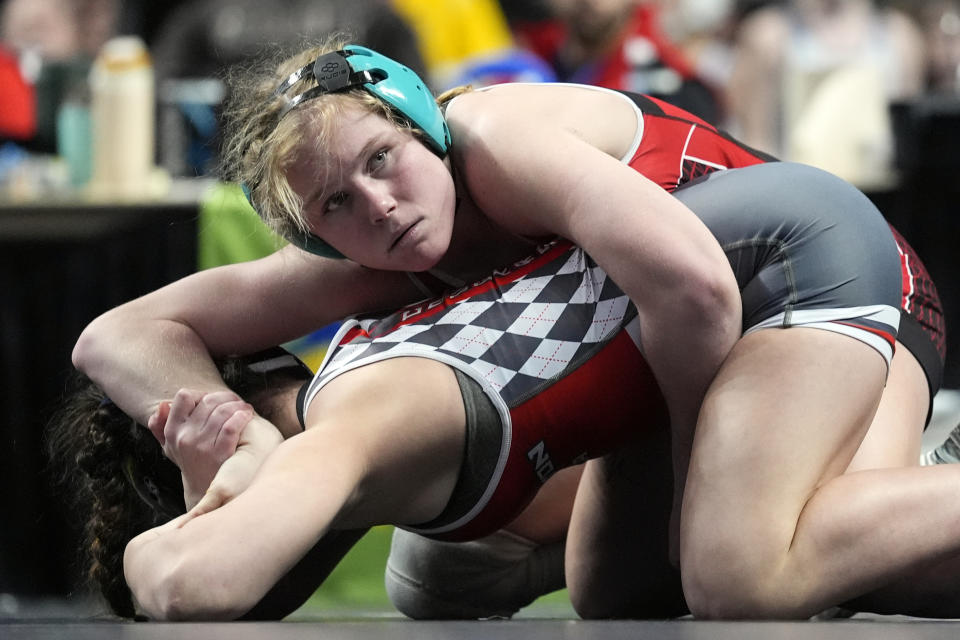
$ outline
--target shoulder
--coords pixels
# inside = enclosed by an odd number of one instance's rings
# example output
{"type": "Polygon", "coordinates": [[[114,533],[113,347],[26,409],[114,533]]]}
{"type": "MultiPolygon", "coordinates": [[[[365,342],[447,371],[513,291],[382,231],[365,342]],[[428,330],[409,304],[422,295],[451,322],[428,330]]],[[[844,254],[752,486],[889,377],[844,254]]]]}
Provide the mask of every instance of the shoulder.
{"type": "Polygon", "coordinates": [[[451,101],[447,109],[447,119],[451,132],[455,154],[467,152],[476,145],[488,148],[492,140],[500,140],[509,145],[515,141],[517,132],[538,130],[548,134],[550,130],[570,133],[607,154],[619,158],[633,139],[637,126],[636,108],[632,102],[622,94],[609,90],[584,85],[557,83],[511,83],[486,88],[461,95],[451,101]]]}

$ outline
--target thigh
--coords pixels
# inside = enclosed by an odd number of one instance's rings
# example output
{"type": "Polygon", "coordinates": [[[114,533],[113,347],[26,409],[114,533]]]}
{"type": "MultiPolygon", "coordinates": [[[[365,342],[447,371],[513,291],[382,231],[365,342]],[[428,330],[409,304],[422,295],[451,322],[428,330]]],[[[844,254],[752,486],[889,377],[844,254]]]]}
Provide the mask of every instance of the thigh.
{"type": "Polygon", "coordinates": [[[669,519],[672,503],[672,474],[669,432],[665,424],[662,429],[647,429],[641,439],[602,458],[588,462],[580,482],[567,539],[566,560],[566,578],[571,599],[577,612],[584,618],[628,617],[633,618],[669,618],[688,613],[681,589],[679,572],[669,561],[669,519]]]}
{"type": "Polygon", "coordinates": [[[866,344],[832,332],[806,328],[760,330],[743,338],[732,350],[705,398],[697,429],[682,512],[681,539],[681,562],[708,574],[714,566],[719,571],[733,571],[747,575],[763,574],[781,563],[785,550],[791,548],[802,510],[819,485],[842,473],[852,460],[872,420],[882,392],[887,369],[883,358],[866,344]]]}
{"type": "MultiPolygon", "coordinates": [[[[899,345],[893,360],[890,375],[875,418],[847,473],[869,469],[917,465],[921,438],[930,403],[928,380],[921,365],[911,352],[899,345]]],[[[906,577],[845,604],[854,610],[888,614],[902,614],[930,617],[955,617],[960,609],[960,556],[933,562],[912,572],[906,577]]]]}
{"type": "Polygon", "coordinates": [[[897,348],[876,414],[853,460],[847,469],[847,473],[868,469],[910,466],[918,465],[923,429],[929,411],[930,397],[927,378],[921,365],[911,352],[898,342],[897,348]]]}

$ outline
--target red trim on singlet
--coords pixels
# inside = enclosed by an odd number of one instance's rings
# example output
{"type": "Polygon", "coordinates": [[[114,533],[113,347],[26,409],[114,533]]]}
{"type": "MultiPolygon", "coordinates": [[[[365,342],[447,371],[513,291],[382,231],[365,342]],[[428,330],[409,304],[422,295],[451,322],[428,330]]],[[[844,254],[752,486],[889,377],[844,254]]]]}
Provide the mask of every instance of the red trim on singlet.
{"type": "Polygon", "coordinates": [[[911,310],[912,299],[915,292],[915,288],[914,275],[911,268],[909,255],[903,251],[898,243],[897,246],[900,257],[902,277],[902,290],[901,309],[909,313],[911,310]]]}
{"type": "Polygon", "coordinates": [[[833,321],[834,323],[854,328],[868,332],[878,336],[885,340],[889,344],[894,347],[896,340],[894,335],[888,332],[862,325],[843,321],[833,321]]]}
{"type": "Polygon", "coordinates": [[[653,104],[661,113],[649,109],[643,111],[644,125],[643,137],[637,151],[627,164],[669,192],[679,186],[693,179],[719,169],[743,167],[765,162],[773,159],[728,137],[712,125],[682,109],[648,96],[643,98],[653,104]]]}
{"type": "Polygon", "coordinates": [[[941,363],[945,360],[946,351],[945,334],[946,330],[942,306],[937,289],[925,265],[916,252],[903,236],[891,225],[891,229],[900,254],[902,278],[901,310],[915,319],[935,349],[941,363]]]}

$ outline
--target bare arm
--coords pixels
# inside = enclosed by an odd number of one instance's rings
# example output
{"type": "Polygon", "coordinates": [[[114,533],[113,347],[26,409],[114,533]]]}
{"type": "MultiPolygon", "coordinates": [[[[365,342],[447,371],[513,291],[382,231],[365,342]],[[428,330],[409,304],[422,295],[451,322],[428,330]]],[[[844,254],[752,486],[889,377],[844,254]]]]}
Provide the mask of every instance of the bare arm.
{"type": "Polygon", "coordinates": [[[737,283],[723,251],[708,229],[688,208],[646,178],[581,137],[573,123],[553,123],[516,113],[516,103],[506,99],[499,103],[493,92],[461,96],[448,112],[455,139],[461,142],[456,158],[462,167],[471,193],[481,209],[503,226],[525,235],[558,234],[581,245],[635,302],[639,312],[643,352],[654,372],[669,407],[675,446],[675,463],[682,480],[700,406],[709,384],[741,332],[741,305],[737,283]]]}
{"type": "Polygon", "coordinates": [[[140,535],[129,543],[124,558],[125,575],[137,601],[147,614],[158,619],[233,619],[249,611],[322,537],[332,530],[364,528],[373,524],[425,522],[440,513],[449,499],[459,470],[464,436],[464,414],[455,377],[446,365],[412,358],[400,358],[353,370],[328,384],[311,406],[307,431],[281,444],[262,466],[248,489],[217,510],[192,518],[186,516],[140,535]]]}
{"type": "Polygon", "coordinates": [[[82,333],[73,351],[73,364],[96,382],[125,412],[143,425],[164,399],[171,398],[180,387],[212,392],[225,389],[209,355],[247,353],[299,337],[352,313],[400,305],[419,297],[403,274],[370,271],[348,261],[332,261],[311,256],[292,246],[260,260],[201,271],[98,316],[82,333]]]}

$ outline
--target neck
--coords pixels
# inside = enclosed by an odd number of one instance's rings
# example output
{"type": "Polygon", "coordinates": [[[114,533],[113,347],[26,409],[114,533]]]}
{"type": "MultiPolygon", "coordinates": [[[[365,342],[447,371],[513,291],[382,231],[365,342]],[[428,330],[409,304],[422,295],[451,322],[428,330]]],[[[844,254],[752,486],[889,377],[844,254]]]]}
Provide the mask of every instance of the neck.
{"type": "Polygon", "coordinates": [[[493,222],[481,211],[458,185],[458,193],[464,194],[458,204],[450,245],[443,259],[435,265],[434,270],[453,276],[466,282],[474,282],[490,275],[493,270],[509,265],[529,255],[535,243],[509,232],[493,222]]]}

